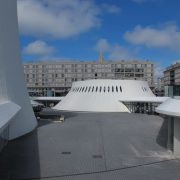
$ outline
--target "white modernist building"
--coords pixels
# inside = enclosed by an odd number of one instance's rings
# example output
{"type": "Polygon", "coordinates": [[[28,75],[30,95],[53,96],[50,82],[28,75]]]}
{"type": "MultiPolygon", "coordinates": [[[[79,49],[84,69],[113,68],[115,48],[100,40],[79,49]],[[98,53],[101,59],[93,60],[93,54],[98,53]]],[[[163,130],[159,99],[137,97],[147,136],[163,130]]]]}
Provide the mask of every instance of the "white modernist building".
{"type": "Polygon", "coordinates": [[[147,82],[143,81],[131,80],[104,80],[100,79],[102,80],[88,80],[84,81],[74,82],[70,91],[65,98],[61,99],[63,100],[55,106],[54,109],[66,111],[76,111],[99,112],[130,112],[130,111],[122,102],[122,101],[129,100],[134,100],[138,101],[138,98],[141,102],[144,98],[144,101],[151,102],[152,100],[156,101],[160,101],[159,99],[157,100],[156,99],[155,95],[154,95],[149,87],[147,82]]]}
{"type": "MultiPolygon", "coordinates": [[[[0,141],[4,138],[9,139],[13,139],[23,135],[31,131],[35,128],[37,124],[30,102],[28,94],[26,88],[22,64],[20,58],[19,35],[18,31],[17,12],[17,4],[16,0],[1,0],[0,3],[0,137],[0,141]],[[6,131],[5,136],[3,135],[6,131]]],[[[1,147],[1,141],[0,142],[1,147]]]]}

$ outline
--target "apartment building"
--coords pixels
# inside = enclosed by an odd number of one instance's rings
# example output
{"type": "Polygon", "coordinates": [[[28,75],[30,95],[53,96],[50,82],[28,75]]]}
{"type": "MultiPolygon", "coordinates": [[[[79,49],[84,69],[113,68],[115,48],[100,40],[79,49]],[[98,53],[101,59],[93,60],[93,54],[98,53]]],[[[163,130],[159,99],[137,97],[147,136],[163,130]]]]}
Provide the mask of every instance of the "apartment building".
{"type": "Polygon", "coordinates": [[[165,94],[167,96],[180,96],[180,62],[176,62],[176,63],[166,68],[166,70],[164,72],[164,78],[165,94]]]}
{"type": "Polygon", "coordinates": [[[71,86],[74,81],[81,81],[89,79],[132,79],[143,80],[147,81],[150,87],[154,88],[154,65],[152,62],[146,61],[105,61],[101,58],[98,62],[88,61],[84,62],[80,61],[69,61],[47,62],[36,62],[24,63],[24,72],[28,90],[30,95],[35,96],[59,96],[67,94],[71,86]]]}

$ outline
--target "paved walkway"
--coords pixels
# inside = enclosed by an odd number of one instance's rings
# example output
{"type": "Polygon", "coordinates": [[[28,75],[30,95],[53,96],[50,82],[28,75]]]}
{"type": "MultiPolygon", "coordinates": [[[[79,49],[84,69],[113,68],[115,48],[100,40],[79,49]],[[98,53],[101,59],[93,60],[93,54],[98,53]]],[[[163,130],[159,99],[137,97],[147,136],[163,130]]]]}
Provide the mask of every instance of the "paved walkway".
{"type": "Polygon", "coordinates": [[[31,133],[23,137],[9,143],[0,156],[0,179],[7,177],[14,179],[50,179],[54,180],[59,179],[73,179],[77,180],[86,179],[133,179],[164,179],[180,179],[180,161],[174,158],[172,154],[164,147],[166,143],[166,122],[161,118],[157,116],[153,116],[137,114],[119,113],[83,113],[81,114],[71,113],[65,115],[66,119],[64,123],[59,123],[45,120],[41,120],[38,129],[31,133]]]}

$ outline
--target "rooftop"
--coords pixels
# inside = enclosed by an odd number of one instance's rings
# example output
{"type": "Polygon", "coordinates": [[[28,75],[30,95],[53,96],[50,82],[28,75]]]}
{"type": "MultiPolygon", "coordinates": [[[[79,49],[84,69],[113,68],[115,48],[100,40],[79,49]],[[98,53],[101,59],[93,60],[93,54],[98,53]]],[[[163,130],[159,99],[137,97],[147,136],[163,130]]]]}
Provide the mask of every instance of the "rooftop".
{"type": "Polygon", "coordinates": [[[177,68],[179,68],[180,66],[180,62],[176,62],[176,63],[169,66],[164,70],[164,72],[177,68]]]}
{"type": "Polygon", "coordinates": [[[148,180],[153,179],[174,179],[180,180],[180,161],[173,156],[171,152],[166,149],[165,146],[167,139],[166,133],[167,129],[167,122],[158,116],[138,114],[120,113],[65,113],[65,123],[60,123],[52,119],[43,119],[39,121],[39,126],[35,131],[16,140],[9,142],[7,146],[0,155],[0,179],[48,179],[53,180],[60,179],[67,180],[106,179],[110,180],[119,179],[144,179],[148,180]]]}
{"type": "MultiPolygon", "coordinates": [[[[52,62],[52,60],[46,61],[38,60],[40,61],[36,60],[38,61],[31,61],[22,63],[25,65],[33,64],[37,65],[36,64],[42,65],[40,64],[51,64],[49,65],[54,64],[99,64],[101,63],[97,60],[93,60],[89,61],[85,60],[86,61],[80,60],[57,60],[52,62]]],[[[121,60],[117,61],[109,60],[103,62],[103,64],[120,64],[118,63],[123,64],[154,64],[153,61],[147,60],[135,60],[131,59],[133,60],[121,60]]]]}

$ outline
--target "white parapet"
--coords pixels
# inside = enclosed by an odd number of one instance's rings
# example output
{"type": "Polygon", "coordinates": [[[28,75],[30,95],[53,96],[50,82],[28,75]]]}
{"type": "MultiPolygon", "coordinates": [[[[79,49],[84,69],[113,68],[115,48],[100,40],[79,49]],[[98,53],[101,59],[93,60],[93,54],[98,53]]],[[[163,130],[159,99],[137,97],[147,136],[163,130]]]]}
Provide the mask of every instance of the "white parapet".
{"type": "Polygon", "coordinates": [[[20,106],[21,110],[14,116],[10,124],[10,130],[9,135],[10,139],[13,139],[23,135],[33,130],[37,125],[37,124],[30,102],[26,88],[22,64],[20,58],[19,34],[18,32],[17,11],[17,4],[16,0],[1,0],[0,3],[0,102],[8,100],[13,102],[20,106]]]}

